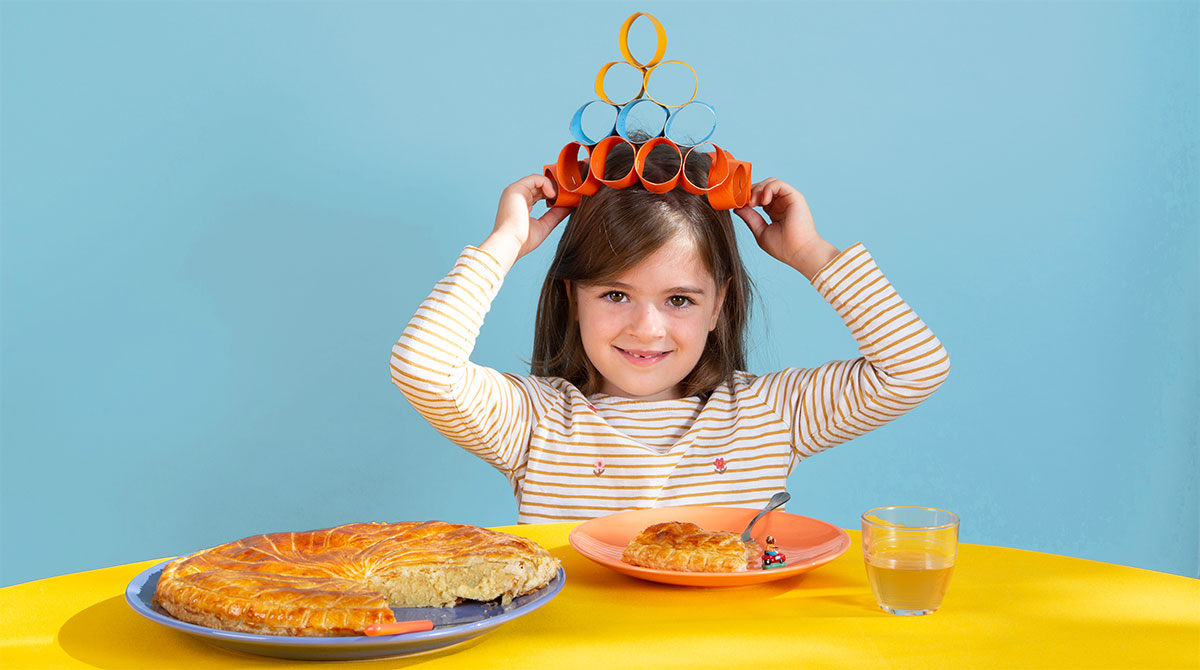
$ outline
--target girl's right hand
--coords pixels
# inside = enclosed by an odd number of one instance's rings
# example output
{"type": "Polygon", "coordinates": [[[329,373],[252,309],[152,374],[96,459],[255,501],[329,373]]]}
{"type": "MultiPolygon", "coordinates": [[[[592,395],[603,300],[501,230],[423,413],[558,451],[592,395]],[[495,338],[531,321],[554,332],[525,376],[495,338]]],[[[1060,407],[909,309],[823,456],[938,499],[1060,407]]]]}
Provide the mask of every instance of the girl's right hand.
{"type": "Polygon", "coordinates": [[[746,206],[732,210],[747,224],[760,247],[770,255],[800,271],[805,277],[811,280],[815,273],[838,254],[839,250],[825,240],[817,233],[807,201],[801,193],[790,185],[776,178],[769,178],[752,185],[751,196],[746,206]],[[761,207],[769,218],[765,219],[753,207],[761,207]]]}
{"type": "Polygon", "coordinates": [[[533,206],[540,200],[553,198],[556,193],[554,184],[547,176],[534,174],[523,178],[505,188],[501,195],[493,231],[481,246],[508,267],[518,259],[537,248],[549,235],[556,225],[570,213],[571,209],[566,207],[551,207],[540,217],[534,219],[531,215],[533,206]]]}

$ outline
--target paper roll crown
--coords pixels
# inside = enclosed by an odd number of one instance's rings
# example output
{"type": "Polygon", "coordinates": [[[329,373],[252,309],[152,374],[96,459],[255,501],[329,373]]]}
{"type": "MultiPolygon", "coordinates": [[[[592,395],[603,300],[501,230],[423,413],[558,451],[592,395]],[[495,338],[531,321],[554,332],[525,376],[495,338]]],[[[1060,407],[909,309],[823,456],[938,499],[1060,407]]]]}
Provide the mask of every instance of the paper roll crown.
{"type": "Polygon", "coordinates": [[[663,61],[667,41],[663,25],[652,15],[639,12],[630,16],[621,27],[618,44],[625,60],[606,63],[596,76],[595,89],[599,99],[583,104],[573,117],[569,127],[574,139],[563,147],[556,162],[544,166],[544,174],[556,184],[556,196],[548,205],[553,206],[576,207],[584,196],[594,195],[601,187],[626,188],[639,183],[649,192],[664,193],[678,187],[697,195],[705,195],[713,209],[722,210],[745,206],[750,199],[751,163],[734,159],[730,153],[708,141],[715,129],[715,108],[694,99],[698,91],[698,77],[690,65],[681,61],[663,61]],[[649,84],[656,67],[673,62],[688,68],[696,78],[696,85],[690,99],[678,105],[665,104],[649,95],[649,84]],[[669,137],[679,111],[694,106],[706,110],[713,115],[712,129],[702,138],[689,144],[678,144],[669,137]],[[637,96],[621,104],[614,103],[607,94],[604,83],[609,70],[618,65],[628,65],[640,71],[642,83],[637,96]],[[657,135],[646,140],[631,138],[626,126],[630,112],[639,104],[655,104],[667,114],[663,128],[657,135]],[[656,52],[645,64],[634,58],[628,46],[628,33],[635,20],[644,15],[654,24],[657,35],[656,52]],[[617,110],[613,126],[603,139],[595,141],[583,131],[583,112],[593,104],[608,105],[617,110]],[[664,181],[653,181],[644,175],[647,158],[654,149],[673,151],[678,158],[678,166],[673,175],[664,181]],[[622,149],[627,144],[634,158],[629,172],[606,179],[606,165],[612,151],[622,149]],[[687,168],[702,154],[708,158],[707,182],[703,185],[697,184],[687,177],[687,168]],[[713,151],[702,152],[697,149],[707,143],[713,151]],[[579,159],[582,151],[587,158],[579,159]]]}

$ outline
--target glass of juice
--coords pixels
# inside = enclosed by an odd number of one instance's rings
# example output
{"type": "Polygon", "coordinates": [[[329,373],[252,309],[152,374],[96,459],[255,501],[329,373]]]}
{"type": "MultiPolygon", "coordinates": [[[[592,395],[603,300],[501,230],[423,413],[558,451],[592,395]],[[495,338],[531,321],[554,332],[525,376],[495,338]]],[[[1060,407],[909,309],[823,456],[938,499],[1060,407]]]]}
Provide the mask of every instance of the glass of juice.
{"type": "Polygon", "coordinates": [[[862,513],[862,544],[868,578],[877,602],[884,611],[897,615],[912,616],[930,614],[938,609],[946,592],[955,563],[959,525],[959,519],[954,513],[928,507],[892,506],[872,509],[862,513]]]}

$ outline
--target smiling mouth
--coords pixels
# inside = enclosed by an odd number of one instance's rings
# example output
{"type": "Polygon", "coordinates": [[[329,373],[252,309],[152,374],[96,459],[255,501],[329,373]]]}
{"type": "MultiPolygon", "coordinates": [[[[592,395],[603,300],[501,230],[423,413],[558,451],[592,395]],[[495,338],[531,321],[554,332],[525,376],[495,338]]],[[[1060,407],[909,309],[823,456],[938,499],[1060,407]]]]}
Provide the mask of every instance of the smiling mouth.
{"type": "Polygon", "coordinates": [[[630,362],[645,364],[653,363],[661,360],[671,353],[670,351],[654,351],[628,350],[618,347],[614,347],[624,355],[630,362]]]}

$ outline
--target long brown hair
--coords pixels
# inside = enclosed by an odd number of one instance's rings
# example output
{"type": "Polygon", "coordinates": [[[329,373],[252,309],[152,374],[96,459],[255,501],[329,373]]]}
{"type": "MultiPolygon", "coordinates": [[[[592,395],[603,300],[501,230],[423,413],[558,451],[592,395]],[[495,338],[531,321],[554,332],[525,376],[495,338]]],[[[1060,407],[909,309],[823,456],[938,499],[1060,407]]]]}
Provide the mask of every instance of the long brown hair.
{"type": "MultiPolygon", "coordinates": [[[[745,370],[746,328],[753,288],[739,254],[730,212],[713,210],[705,196],[691,194],[678,187],[662,195],[649,192],[639,184],[626,188],[602,187],[595,195],[588,197],[570,215],[542,287],[536,316],[531,373],[538,376],[558,376],[574,384],[587,396],[600,390],[603,381],[585,353],[568,282],[588,284],[614,279],[650,256],[668,241],[682,235],[691,239],[720,291],[724,286],[726,291],[716,327],[708,337],[696,367],[681,382],[684,395],[707,395],[738,370],[745,370]]],[[[642,173],[649,181],[667,181],[679,167],[679,157],[666,146],[649,153],[642,173]]],[[[633,152],[614,150],[606,160],[605,179],[614,179],[628,173],[634,159],[633,152]]],[[[688,160],[687,176],[700,186],[707,182],[708,159],[688,160]]]]}

